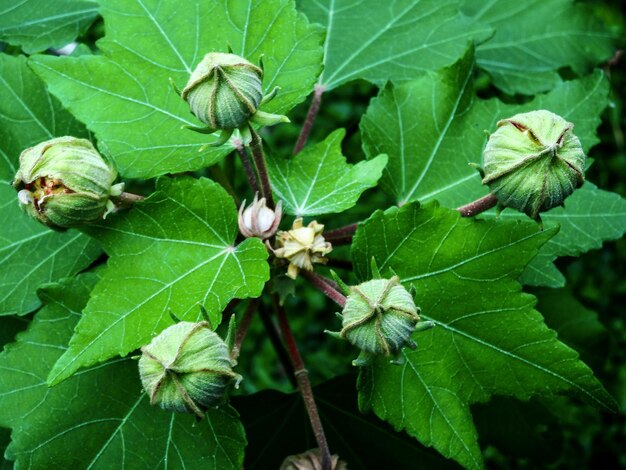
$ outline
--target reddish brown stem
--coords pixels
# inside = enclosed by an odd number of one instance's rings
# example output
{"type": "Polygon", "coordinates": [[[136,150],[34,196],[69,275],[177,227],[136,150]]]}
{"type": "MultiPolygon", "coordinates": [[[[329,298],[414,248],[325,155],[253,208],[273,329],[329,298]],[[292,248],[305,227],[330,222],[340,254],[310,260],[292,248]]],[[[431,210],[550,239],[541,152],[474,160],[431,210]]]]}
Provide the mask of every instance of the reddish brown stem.
{"type": "Polygon", "coordinates": [[[235,148],[238,153],[248,181],[253,193],[258,193],[260,190],[257,179],[252,162],[246,148],[244,147],[243,142],[239,139],[234,139],[233,144],[235,148]]]}
{"type": "Polygon", "coordinates": [[[263,149],[263,143],[261,137],[252,126],[248,126],[252,136],[252,140],[250,145],[254,162],[260,182],[262,196],[266,199],[267,204],[270,208],[274,208],[274,204],[269,176],[265,160],[263,149]]]}
{"type": "Polygon", "coordinates": [[[358,223],[354,223],[349,225],[326,232],[324,235],[325,240],[330,242],[336,246],[351,243],[354,235],[357,229],[358,223]]]}
{"type": "Polygon", "coordinates": [[[274,349],[275,350],[285,373],[294,388],[298,386],[294,373],[294,370],[290,359],[286,349],[279,336],[277,328],[269,314],[262,304],[259,309],[259,315],[274,349]]]}
{"type": "Polygon", "coordinates": [[[463,206],[457,208],[456,210],[461,213],[461,217],[471,217],[481,213],[495,207],[497,203],[497,198],[493,194],[489,193],[489,194],[463,206]]]}
{"type": "Polygon", "coordinates": [[[331,456],[323,427],[315,401],[307,370],[306,369],[290,326],[284,309],[280,304],[276,295],[274,294],[273,299],[279,322],[279,326],[294,368],[294,374],[297,380],[299,390],[303,398],[309,418],[322,458],[322,468],[325,470],[331,470],[331,456]]]}
{"type": "Polygon", "coordinates": [[[304,270],[300,273],[315,287],[340,306],[344,307],[346,302],[346,298],[339,290],[337,284],[333,281],[317,274],[312,271],[306,271],[304,270]]]}
{"type": "Polygon", "coordinates": [[[297,141],[294,147],[293,152],[294,155],[299,153],[306,144],[320,108],[323,94],[325,90],[323,86],[318,84],[315,87],[312,100],[304,123],[297,141]]]}
{"type": "Polygon", "coordinates": [[[241,346],[246,336],[251,324],[254,314],[257,310],[259,302],[259,299],[252,299],[248,304],[236,332],[234,344],[231,353],[231,358],[236,361],[238,358],[241,350],[241,346]]]}
{"type": "Polygon", "coordinates": [[[126,192],[122,192],[122,193],[116,196],[111,196],[111,200],[112,199],[121,204],[126,205],[131,205],[137,202],[143,201],[145,198],[144,196],[126,192]]]}

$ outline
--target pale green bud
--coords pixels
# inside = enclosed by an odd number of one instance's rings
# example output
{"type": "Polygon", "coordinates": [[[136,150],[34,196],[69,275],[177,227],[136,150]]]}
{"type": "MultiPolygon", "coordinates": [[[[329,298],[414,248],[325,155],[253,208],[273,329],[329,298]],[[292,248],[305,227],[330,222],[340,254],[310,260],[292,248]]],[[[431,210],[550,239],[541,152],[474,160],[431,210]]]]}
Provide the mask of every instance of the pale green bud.
{"type": "Polygon", "coordinates": [[[537,220],[539,213],[563,204],[565,199],[584,183],[585,155],[579,140],[572,132],[573,125],[554,113],[544,110],[539,110],[521,114],[499,121],[497,130],[490,136],[483,154],[484,184],[488,184],[490,191],[497,197],[500,207],[512,207],[537,220]]]}
{"type": "Polygon", "coordinates": [[[46,141],[25,150],[20,155],[20,166],[13,184],[19,191],[18,198],[19,204],[28,214],[49,227],[59,229],[77,226],[103,218],[114,207],[109,197],[121,194],[124,185],[112,185],[118,174],[113,166],[103,158],[88,140],[71,137],[61,137],[46,141]]]}
{"type": "Polygon", "coordinates": [[[206,409],[221,402],[231,382],[239,377],[232,369],[232,363],[227,345],[210,327],[207,321],[197,323],[179,322],[169,327],[156,336],[149,345],[143,347],[139,365],[140,377],[144,388],[150,397],[151,404],[157,405],[166,410],[182,412],[192,412],[202,417],[206,409]]]}
{"type": "Polygon", "coordinates": [[[396,356],[404,346],[415,348],[415,344],[412,340],[411,336],[420,320],[419,311],[410,292],[402,286],[398,277],[394,276],[390,279],[374,279],[350,288],[342,314],[342,329],[339,334],[366,353],[378,355],[396,356]]]}
{"type": "MultiPolygon", "coordinates": [[[[279,469],[280,470],[323,470],[322,461],[320,450],[316,448],[307,451],[303,453],[289,456],[283,461],[279,469]]],[[[338,455],[331,455],[331,470],[347,470],[348,468],[346,462],[340,460],[338,455]]]]}
{"type": "Polygon", "coordinates": [[[221,53],[209,53],[202,60],[193,72],[186,86],[182,92],[181,97],[189,103],[191,111],[197,118],[211,128],[217,130],[230,130],[238,128],[248,121],[257,111],[263,98],[262,78],[263,74],[262,69],[243,58],[233,54],[221,53]]]}

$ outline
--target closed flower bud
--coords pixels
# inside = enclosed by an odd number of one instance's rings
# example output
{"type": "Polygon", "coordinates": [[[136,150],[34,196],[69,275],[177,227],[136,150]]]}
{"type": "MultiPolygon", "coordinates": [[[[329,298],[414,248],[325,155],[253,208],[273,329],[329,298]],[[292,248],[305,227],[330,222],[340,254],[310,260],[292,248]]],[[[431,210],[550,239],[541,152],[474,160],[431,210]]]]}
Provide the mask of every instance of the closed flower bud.
{"type": "Polygon", "coordinates": [[[419,314],[419,308],[415,305],[413,297],[401,284],[398,277],[394,276],[390,279],[374,279],[350,288],[342,314],[342,329],[339,333],[340,338],[344,338],[362,350],[362,355],[353,364],[362,365],[368,362],[369,356],[374,355],[396,356],[405,345],[413,349],[417,346],[411,338],[420,319],[419,314]]]}
{"type": "Polygon", "coordinates": [[[197,323],[180,322],[170,326],[153,339],[150,344],[142,348],[142,355],[139,361],[139,370],[142,383],[151,400],[151,404],[155,404],[166,410],[182,412],[192,412],[202,417],[207,407],[220,403],[233,379],[239,377],[232,369],[232,364],[227,344],[211,329],[207,321],[197,323]]]}
{"type": "MultiPolygon", "coordinates": [[[[289,456],[284,460],[279,469],[280,470],[323,470],[320,449],[312,449],[301,454],[289,456]]],[[[331,455],[331,470],[347,470],[348,468],[346,463],[339,459],[338,455],[331,455]]]]}
{"type": "Polygon", "coordinates": [[[234,129],[239,127],[247,121],[257,110],[263,98],[262,80],[263,74],[262,69],[243,58],[233,54],[219,53],[209,53],[202,60],[193,72],[186,86],[182,92],[182,98],[189,103],[192,113],[201,121],[213,129],[234,129]]]}
{"type": "Polygon", "coordinates": [[[122,192],[123,184],[112,185],[118,174],[113,166],[103,158],[88,140],[71,137],[61,137],[46,141],[23,151],[20,157],[20,166],[13,184],[19,190],[18,199],[20,206],[30,215],[42,223],[54,229],[63,229],[95,221],[102,218],[114,208],[109,196],[117,196],[122,192]]]}
{"type": "Polygon", "coordinates": [[[584,183],[585,155],[579,140],[572,132],[573,125],[554,113],[544,110],[519,114],[498,122],[498,128],[490,137],[483,154],[483,167],[484,175],[483,184],[487,184],[498,200],[500,207],[512,207],[535,219],[539,219],[539,213],[561,205],[570,194],[584,183]]]}
{"type": "Polygon", "coordinates": [[[212,52],[206,55],[192,73],[190,79],[181,93],[182,99],[189,103],[191,112],[202,122],[206,124],[207,128],[187,127],[201,133],[213,133],[221,129],[220,139],[210,145],[221,145],[229,139],[235,129],[240,129],[244,143],[248,144],[251,138],[248,128],[250,122],[263,126],[272,125],[282,122],[289,122],[288,117],[259,111],[259,107],[273,99],[279,89],[276,89],[264,96],[262,84],[263,68],[255,65],[243,58],[231,53],[212,52]]]}
{"type": "Polygon", "coordinates": [[[279,258],[283,258],[289,261],[289,265],[287,275],[293,279],[297,278],[300,268],[312,272],[314,263],[327,263],[325,255],[332,251],[332,245],[324,239],[322,234],[324,226],[314,221],[310,222],[306,228],[303,224],[302,218],[298,218],[294,222],[291,230],[278,232],[277,237],[278,248],[274,252],[275,256],[279,258]]]}
{"type": "Polygon", "coordinates": [[[282,216],[282,201],[279,201],[274,210],[267,207],[265,198],[258,199],[258,195],[255,195],[252,204],[245,208],[245,201],[240,205],[238,223],[241,234],[246,237],[257,237],[261,239],[266,239],[274,235],[280,223],[282,216]]]}

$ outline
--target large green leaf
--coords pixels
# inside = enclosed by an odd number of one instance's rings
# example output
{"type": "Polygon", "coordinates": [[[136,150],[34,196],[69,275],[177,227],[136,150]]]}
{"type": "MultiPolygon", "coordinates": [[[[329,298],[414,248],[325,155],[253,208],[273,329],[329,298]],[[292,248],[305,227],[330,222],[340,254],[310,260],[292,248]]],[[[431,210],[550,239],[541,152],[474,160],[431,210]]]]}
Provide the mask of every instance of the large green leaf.
{"type": "Polygon", "coordinates": [[[342,128],[328,136],[326,140],[313,146],[308,147],[291,159],[285,159],[275,156],[268,160],[268,167],[273,188],[278,198],[282,200],[286,212],[299,217],[335,213],[341,212],[355,205],[362,192],[376,185],[387,162],[386,156],[380,155],[368,162],[364,161],[353,165],[348,164],[341,152],[341,143],[346,133],[342,128]]]}
{"type": "Polygon", "coordinates": [[[227,406],[209,410],[202,422],[197,423],[194,416],[167,412],[150,405],[147,395],[141,390],[136,361],[131,359],[115,360],[82,372],[75,377],[54,388],[47,388],[46,377],[51,367],[63,352],[98,276],[88,273],[59,284],[49,286],[42,292],[46,305],[36,316],[28,330],[18,336],[18,341],[6,348],[0,357],[0,425],[12,427],[12,442],[7,451],[8,458],[16,461],[17,468],[146,468],[241,469],[245,437],[235,410],[227,406]]]}
{"type": "MultiPolygon", "coordinates": [[[[598,71],[583,79],[563,83],[547,94],[538,96],[528,103],[516,105],[504,103],[497,99],[481,100],[476,98],[472,86],[473,61],[470,52],[452,67],[428,74],[417,80],[399,85],[388,85],[372,103],[361,123],[364,150],[369,159],[383,152],[390,157],[380,185],[399,203],[418,200],[423,202],[436,199],[446,206],[455,207],[487,194],[487,187],[481,184],[479,173],[468,163],[480,163],[482,152],[488,137],[486,131],[494,131],[497,121],[515,114],[536,109],[548,109],[564,117],[575,124],[574,132],[578,135],[586,151],[598,142],[596,134],[601,112],[607,106],[608,84],[602,72],[598,71]]],[[[551,263],[556,256],[575,255],[600,246],[603,241],[619,238],[626,230],[625,201],[617,195],[600,191],[589,183],[565,201],[566,209],[555,209],[541,215],[546,227],[560,224],[560,233],[546,245],[524,273],[524,282],[535,285],[561,286],[564,279],[551,263]]],[[[508,209],[501,217],[524,217],[508,209]]]]}
{"type": "Polygon", "coordinates": [[[399,0],[391,2],[375,0],[299,0],[298,4],[311,20],[324,25],[327,30],[324,51],[324,70],[318,82],[326,89],[332,89],[351,80],[364,79],[382,84],[388,80],[405,80],[414,78],[424,71],[437,69],[451,64],[462,55],[469,42],[487,38],[491,31],[489,27],[470,21],[459,13],[460,5],[459,0],[399,0]]]}
{"type": "Polygon", "coordinates": [[[555,233],[555,229],[541,231],[534,222],[481,220],[464,219],[455,211],[430,204],[421,208],[416,204],[408,204],[401,208],[392,208],[385,212],[378,211],[356,231],[353,246],[353,258],[357,275],[362,279],[368,279],[370,262],[373,257],[385,275],[396,272],[403,284],[415,286],[423,318],[435,322],[435,329],[417,335],[418,347],[415,351],[403,350],[404,366],[391,365],[388,358],[380,358],[362,372],[360,383],[360,404],[400,429],[404,429],[423,443],[471,468],[480,468],[482,459],[469,407],[471,403],[487,401],[492,395],[509,395],[522,399],[568,391],[599,407],[614,409],[614,402],[586,366],[578,360],[577,353],[558,341],[555,333],[546,327],[540,314],[533,309],[535,298],[521,292],[521,285],[515,280],[542,245],[555,233]]]}
{"type": "Polygon", "coordinates": [[[489,2],[478,2],[474,0],[466,0],[462,11],[476,20],[492,26],[495,31],[494,36],[477,48],[477,63],[492,76],[496,86],[508,93],[534,94],[551,89],[560,83],[559,68],[570,67],[578,74],[587,73],[594,66],[611,57],[614,51],[613,40],[616,36],[594,15],[590,6],[571,0],[531,0],[515,4],[508,0],[497,0],[489,2]]]}
{"type": "Polygon", "coordinates": [[[205,305],[214,326],[219,324],[223,310],[232,298],[258,297],[269,275],[266,247],[257,238],[248,239],[239,245],[234,244],[238,231],[236,209],[231,197],[217,184],[205,179],[159,179],[158,192],[131,210],[89,231],[101,241],[110,258],[102,279],[96,287],[66,352],[59,360],[50,374],[49,381],[54,384],[70,376],[81,367],[92,365],[118,355],[124,355],[149,342],[152,337],[171,324],[170,311],[182,319],[193,321],[201,317],[198,304],[205,305]]]}
{"type": "Polygon", "coordinates": [[[215,139],[182,129],[181,125],[201,125],[190,113],[187,104],[180,99],[167,82],[171,77],[179,87],[184,86],[191,72],[207,52],[226,51],[229,44],[239,54],[252,61],[258,61],[262,54],[265,68],[264,89],[270,90],[277,86],[281,88],[278,96],[263,109],[273,112],[287,112],[310,92],[320,70],[322,34],[320,28],[309,25],[304,16],[296,12],[292,0],[195,0],[182,3],[176,0],[100,0],[108,34],[98,44],[105,56],[86,56],[75,58],[59,58],[40,56],[33,59],[33,67],[45,79],[53,93],[107,145],[122,174],[128,177],[145,178],[166,173],[193,170],[213,164],[233,149],[230,145],[198,151],[203,144],[215,139]]]}
{"type": "MultiPolygon", "coordinates": [[[[431,468],[442,470],[459,468],[454,462],[445,459],[432,450],[425,448],[405,434],[396,433],[390,426],[373,416],[365,416],[358,411],[354,376],[341,376],[314,388],[315,399],[325,430],[331,452],[338,455],[347,463],[350,470],[371,469],[431,468]]],[[[285,457],[316,447],[314,436],[307,426],[303,427],[303,421],[307,420],[304,404],[299,393],[286,394],[271,390],[233,399],[233,406],[239,411],[249,442],[246,453],[246,468],[273,469],[278,468],[285,457]]]]}
{"type": "Polygon", "coordinates": [[[25,57],[13,57],[2,54],[0,60],[0,219],[4,221],[0,237],[0,315],[22,314],[35,310],[40,304],[35,291],[42,284],[78,272],[90,264],[101,252],[97,244],[84,235],[71,230],[64,233],[53,232],[26,216],[18,207],[16,192],[10,185],[17,171],[19,154],[26,148],[49,138],[66,135],[86,137],[86,130],[47,93],[42,82],[27,68],[25,57]]]}
{"type": "Polygon", "coordinates": [[[85,31],[98,15],[98,3],[92,0],[22,0],[20,1],[5,1],[0,8],[0,40],[19,46],[27,53],[39,52],[51,48],[59,48],[69,43],[85,31]]]}

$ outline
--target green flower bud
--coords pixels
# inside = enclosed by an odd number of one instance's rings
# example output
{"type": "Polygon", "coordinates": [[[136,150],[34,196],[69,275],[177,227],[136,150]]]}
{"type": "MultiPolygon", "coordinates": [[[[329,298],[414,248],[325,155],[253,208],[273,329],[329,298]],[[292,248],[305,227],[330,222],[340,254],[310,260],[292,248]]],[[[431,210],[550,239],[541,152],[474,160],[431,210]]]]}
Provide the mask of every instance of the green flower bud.
{"type": "Polygon", "coordinates": [[[112,185],[118,174],[113,166],[103,158],[88,140],[71,137],[61,137],[46,141],[23,151],[20,157],[20,166],[13,184],[19,191],[18,196],[19,204],[28,214],[47,226],[56,229],[63,229],[95,221],[102,218],[115,207],[109,198],[122,192],[123,184],[112,185]]]}
{"type": "Polygon", "coordinates": [[[237,379],[238,375],[232,371],[232,364],[227,344],[211,329],[207,321],[197,323],[179,322],[169,327],[156,336],[149,345],[142,347],[142,355],[139,361],[139,370],[143,387],[150,397],[151,404],[155,404],[166,410],[182,412],[192,412],[202,417],[206,408],[220,403],[233,379],[237,379]]]}
{"type": "Polygon", "coordinates": [[[253,137],[249,127],[251,122],[260,126],[267,126],[290,121],[286,116],[273,114],[260,111],[259,107],[273,99],[277,93],[278,88],[264,96],[262,87],[263,67],[254,65],[245,59],[234,54],[213,52],[206,55],[193,72],[187,84],[180,95],[189,104],[191,112],[208,127],[204,128],[189,126],[184,126],[199,133],[212,134],[221,129],[219,140],[207,145],[216,146],[224,144],[231,136],[234,130],[239,129],[243,144],[248,145],[253,137]]]}
{"type": "Polygon", "coordinates": [[[181,97],[189,103],[191,111],[198,119],[213,129],[230,130],[240,127],[256,112],[260,105],[263,97],[262,81],[263,73],[262,69],[243,58],[233,54],[219,53],[208,53],[193,72],[186,86],[182,92],[181,97]]]}
{"type": "Polygon", "coordinates": [[[572,132],[573,125],[554,113],[543,110],[519,114],[498,122],[498,128],[490,137],[483,154],[483,167],[484,175],[483,184],[487,184],[498,200],[500,207],[511,207],[525,213],[532,218],[538,219],[539,213],[563,204],[565,199],[584,183],[585,155],[579,140],[572,132]]]}
{"type": "Polygon", "coordinates": [[[342,329],[339,334],[366,353],[378,355],[396,356],[405,345],[413,349],[416,346],[411,337],[420,319],[419,314],[419,308],[415,305],[413,297],[401,284],[398,277],[394,276],[390,279],[374,279],[350,288],[342,314],[342,329]]]}

